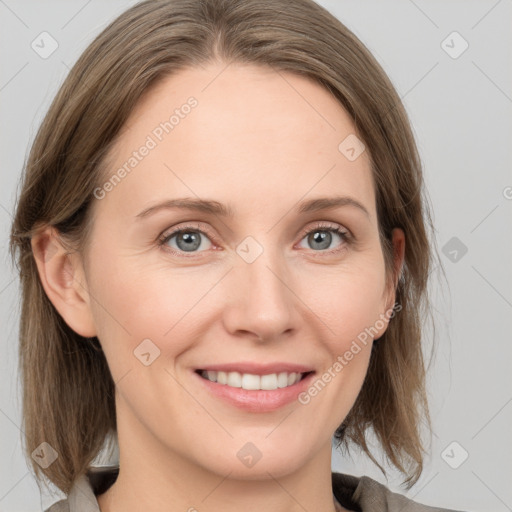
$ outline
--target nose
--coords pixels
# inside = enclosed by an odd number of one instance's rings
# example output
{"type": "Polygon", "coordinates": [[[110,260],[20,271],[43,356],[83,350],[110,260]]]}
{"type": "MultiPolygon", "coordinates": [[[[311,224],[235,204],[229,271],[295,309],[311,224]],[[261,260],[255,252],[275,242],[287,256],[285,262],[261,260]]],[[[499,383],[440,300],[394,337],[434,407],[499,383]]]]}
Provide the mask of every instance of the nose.
{"type": "Polygon", "coordinates": [[[294,327],[294,323],[297,313],[297,298],[293,291],[293,279],[282,258],[268,250],[264,250],[262,254],[250,264],[242,258],[237,258],[235,265],[227,278],[227,298],[223,311],[223,316],[225,327],[232,335],[239,336],[243,335],[264,341],[272,341],[282,336],[290,334],[294,327]]]}

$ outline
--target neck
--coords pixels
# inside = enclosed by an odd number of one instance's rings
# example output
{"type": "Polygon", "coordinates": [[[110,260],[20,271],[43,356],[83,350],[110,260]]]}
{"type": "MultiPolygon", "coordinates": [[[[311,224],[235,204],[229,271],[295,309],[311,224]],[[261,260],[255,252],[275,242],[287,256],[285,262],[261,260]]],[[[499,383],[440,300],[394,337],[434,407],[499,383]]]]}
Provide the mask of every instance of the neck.
{"type": "Polygon", "coordinates": [[[331,446],[328,442],[311,458],[294,471],[281,474],[269,469],[251,473],[249,477],[237,475],[229,468],[222,472],[216,472],[187,458],[186,454],[171,450],[155,440],[139,422],[119,422],[118,426],[119,460],[119,474],[115,483],[104,493],[97,497],[101,512],[133,512],[143,510],[154,512],[195,512],[199,511],[218,512],[258,512],[262,510],[269,512],[302,512],[307,509],[322,512],[334,512],[346,510],[334,501],[331,478],[331,446]]]}

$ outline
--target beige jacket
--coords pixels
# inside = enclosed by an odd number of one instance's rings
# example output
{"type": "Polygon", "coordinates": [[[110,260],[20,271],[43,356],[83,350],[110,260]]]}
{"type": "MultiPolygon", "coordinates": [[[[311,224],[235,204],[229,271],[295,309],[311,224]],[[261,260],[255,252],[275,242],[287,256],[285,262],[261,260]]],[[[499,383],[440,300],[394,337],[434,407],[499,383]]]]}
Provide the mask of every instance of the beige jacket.
{"type": "MultiPolygon", "coordinates": [[[[391,492],[387,487],[366,476],[359,477],[333,472],[332,476],[333,492],[335,497],[346,509],[356,512],[458,512],[453,510],[422,505],[400,494],[391,492]]],[[[72,488],[67,498],[52,505],[44,512],[100,512],[99,506],[95,496],[102,493],[110,487],[117,477],[118,473],[118,467],[111,466],[103,468],[93,468],[79,479],[72,488]]]]}

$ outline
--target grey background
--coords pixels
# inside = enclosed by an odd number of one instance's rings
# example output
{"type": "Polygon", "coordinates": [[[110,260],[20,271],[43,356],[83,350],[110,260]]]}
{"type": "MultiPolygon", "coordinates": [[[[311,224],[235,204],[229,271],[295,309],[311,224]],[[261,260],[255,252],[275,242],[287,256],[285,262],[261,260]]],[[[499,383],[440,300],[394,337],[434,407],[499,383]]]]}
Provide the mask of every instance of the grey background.
{"type": "MultiPolygon", "coordinates": [[[[437,318],[437,354],[428,377],[434,430],[430,454],[422,478],[408,493],[399,487],[400,475],[392,470],[387,480],[366,458],[356,453],[350,459],[334,452],[333,469],[358,475],[366,474],[423,503],[476,512],[503,512],[512,510],[512,461],[511,452],[512,402],[511,369],[512,255],[511,218],[512,201],[511,144],[512,107],[511,32],[512,6],[510,0],[454,1],[392,1],[320,0],[323,5],[355,32],[382,64],[402,97],[411,119],[423,161],[437,229],[437,240],[448,279],[449,289],[432,284],[437,318]],[[466,40],[470,47],[456,58],[466,40]]],[[[94,36],[134,1],[28,1],[0,0],[0,74],[1,158],[0,217],[2,266],[0,272],[0,311],[2,326],[0,369],[0,512],[37,511],[59,498],[58,491],[40,493],[21,453],[20,406],[17,375],[18,285],[8,259],[8,235],[18,179],[30,145],[41,120],[66,73],[94,36]],[[44,60],[31,47],[31,43],[45,30],[59,43],[56,51],[44,60]]]]}

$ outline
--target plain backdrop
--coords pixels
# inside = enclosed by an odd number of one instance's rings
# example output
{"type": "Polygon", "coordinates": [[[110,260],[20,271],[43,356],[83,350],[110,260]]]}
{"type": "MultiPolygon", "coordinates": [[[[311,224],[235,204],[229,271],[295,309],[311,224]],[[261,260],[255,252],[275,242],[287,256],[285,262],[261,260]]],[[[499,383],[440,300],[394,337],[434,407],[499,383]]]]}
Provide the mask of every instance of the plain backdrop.
{"type": "MultiPolygon", "coordinates": [[[[511,168],[512,86],[511,1],[323,0],[318,2],[331,11],[367,45],[387,72],[403,100],[411,119],[421,155],[434,214],[437,242],[448,282],[443,291],[434,281],[432,287],[437,319],[437,354],[429,373],[429,392],[434,428],[430,454],[420,481],[407,493],[400,486],[400,475],[392,470],[386,479],[369,460],[356,452],[350,457],[334,451],[333,470],[355,474],[366,474],[420,502],[474,512],[503,512],[512,510],[512,388],[511,384],[512,242],[512,177],[511,168]]],[[[14,1],[0,0],[0,114],[1,118],[0,217],[2,265],[0,269],[0,316],[2,324],[0,371],[0,512],[37,512],[57,499],[59,494],[41,494],[22,454],[17,348],[19,313],[19,293],[17,279],[8,259],[8,239],[18,180],[32,139],[56,91],[80,53],[111,20],[135,2],[123,0],[14,1]],[[59,46],[45,59],[30,46],[45,31],[59,46]]]]}

